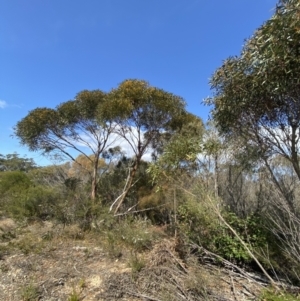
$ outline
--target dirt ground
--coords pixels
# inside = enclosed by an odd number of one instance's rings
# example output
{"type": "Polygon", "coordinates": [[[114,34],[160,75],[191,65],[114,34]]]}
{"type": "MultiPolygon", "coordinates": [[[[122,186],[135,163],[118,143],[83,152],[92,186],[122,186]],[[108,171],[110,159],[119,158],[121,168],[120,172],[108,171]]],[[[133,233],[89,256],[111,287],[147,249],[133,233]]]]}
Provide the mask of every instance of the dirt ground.
{"type": "Polygon", "coordinates": [[[101,236],[93,234],[82,233],[77,226],[69,226],[65,227],[48,222],[41,222],[20,226],[10,219],[1,219],[0,224],[0,300],[7,301],[31,301],[35,300],[52,301],[133,300],[149,300],[156,301],[179,300],[216,300],[221,301],[256,300],[260,291],[266,284],[257,280],[249,274],[243,274],[231,268],[220,268],[208,262],[201,263],[191,256],[187,261],[181,259],[176,249],[176,241],[168,239],[163,239],[158,242],[149,250],[138,253],[133,253],[128,249],[123,248],[122,252],[111,254],[111,250],[105,245],[101,236]]]}

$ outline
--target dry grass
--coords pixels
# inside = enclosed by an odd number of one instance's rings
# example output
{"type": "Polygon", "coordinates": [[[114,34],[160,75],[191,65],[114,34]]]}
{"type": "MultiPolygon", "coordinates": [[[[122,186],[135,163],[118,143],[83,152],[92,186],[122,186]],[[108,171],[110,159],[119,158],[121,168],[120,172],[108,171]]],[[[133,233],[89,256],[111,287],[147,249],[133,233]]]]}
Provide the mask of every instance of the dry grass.
{"type": "Polygon", "coordinates": [[[10,250],[3,254],[0,264],[0,288],[2,300],[11,301],[30,300],[36,298],[41,301],[68,300],[72,301],[79,300],[88,301],[97,300],[101,301],[126,300],[150,300],[154,301],[181,300],[236,300],[249,300],[256,294],[257,286],[249,285],[246,280],[235,277],[234,282],[234,293],[232,288],[231,275],[219,268],[207,265],[201,265],[196,257],[188,254],[181,255],[178,240],[163,238],[163,233],[158,229],[140,221],[136,223],[121,224],[110,232],[107,228],[97,232],[84,232],[76,225],[69,226],[55,225],[49,222],[35,223],[15,232],[16,236],[1,244],[10,250]],[[121,252],[121,256],[111,256],[109,245],[121,252]],[[243,285],[248,287],[248,299],[244,299],[246,295],[243,285]],[[123,231],[120,230],[123,225],[123,231]]]}
{"type": "Polygon", "coordinates": [[[17,228],[17,224],[12,219],[8,218],[2,218],[4,219],[0,219],[0,236],[1,234],[1,233],[5,233],[13,231],[17,228]]]}

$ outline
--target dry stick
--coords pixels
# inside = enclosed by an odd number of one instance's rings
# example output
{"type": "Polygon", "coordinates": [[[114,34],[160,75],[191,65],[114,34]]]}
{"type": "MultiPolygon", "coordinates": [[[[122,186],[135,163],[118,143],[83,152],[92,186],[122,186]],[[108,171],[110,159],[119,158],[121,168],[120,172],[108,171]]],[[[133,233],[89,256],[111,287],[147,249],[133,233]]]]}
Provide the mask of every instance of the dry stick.
{"type": "Polygon", "coordinates": [[[257,295],[253,292],[249,290],[249,289],[245,284],[241,283],[240,284],[244,289],[246,291],[243,291],[244,294],[249,296],[250,295],[254,296],[255,298],[256,296],[257,295]]]}
{"type": "MultiPolygon", "coordinates": [[[[232,271],[229,273],[228,271],[228,274],[233,273],[231,274],[237,275],[240,277],[242,276],[249,281],[255,282],[256,283],[260,285],[262,285],[261,283],[257,281],[257,280],[237,266],[220,256],[214,253],[208,251],[204,249],[204,248],[197,245],[192,245],[202,249],[206,252],[205,253],[215,257],[222,261],[222,262],[238,271],[240,273],[237,273],[232,271]]],[[[215,267],[209,264],[206,264],[206,266],[211,267],[215,269],[215,267]]]]}
{"type": "Polygon", "coordinates": [[[112,212],[110,211],[114,208],[113,207],[118,201],[125,193],[126,191],[125,186],[126,188],[128,181],[129,183],[130,175],[130,171],[126,180],[126,181],[122,194],[118,196],[111,206],[110,207],[109,212],[112,212]]]}
{"type": "MultiPolygon", "coordinates": [[[[217,215],[224,224],[234,235],[240,242],[246,250],[250,256],[256,263],[259,267],[265,276],[270,282],[273,287],[277,288],[277,286],[273,279],[271,277],[267,272],[253,253],[246,244],[237,233],[226,221],[223,217],[219,210],[214,204],[210,197],[208,195],[207,198],[210,204],[217,215]]],[[[183,188],[182,189],[191,195],[195,197],[197,196],[183,188]]]]}
{"type": "Polygon", "coordinates": [[[175,187],[173,192],[174,194],[174,223],[175,229],[174,236],[176,239],[177,235],[177,225],[178,227],[177,222],[177,205],[176,194],[176,190],[175,187]]]}
{"type": "MultiPolygon", "coordinates": [[[[267,272],[253,253],[249,248],[247,245],[241,238],[238,234],[226,221],[223,217],[219,210],[214,204],[210,197],[208,195],[207,198],[210,204],[217,215],[224,224],[234,235],[240,242],[253,260],[254,260],[261,270],[265,276],[270,282],[273,287],[277,288],[277,286],[273,279],[271,277],[267,272]]],[[[197,196],[189,191],[182,187],[180,187],[181,189],[194,197],[198,197],[197,196]]]]}
{"type": "Polygon", "coordinates": [[[256,263],[259,267],[263,273],[270,282],[272,286],[277,287],[274,281],[264,268],[256,257],[246,244],[237,233],[225,220],[219,211],[215,206],[213,203],[213,202],[209,196],[208,195],[208,199],[216,213],[221,220],[225,225],[235,236],[240,242],[246,250],[251,257],[256,263]]]}
{"type": "Polygon", "coordinates": [[[182,265],[178,259],[174,256],[170,250],[167,250],[167,251],[172,257],[179,265],[183,270],[185,273],[188,273],[187,269],[182,265]]]}
{"type": "Polygon", "coordinates": [[[154,297],[149,296],[137,293],[126,291],[126,293],[133,296],[142,298],[153,301],[162,301],[162,300],[154,298],[154,297]]]}
{"type": "Polygon", "coordinates": [[[162,207],[166,206],[167,205],[172,202],[167,202],[167,203],[160,205],[144,209],[132,211],[129,211],[134,207],[138,205],[138,204],[135,205],[130,208],[125,212],[123,213],[119,213],[114,215],[115,217],[120,216],[122,216],[130,214],[139,213],[152,210],[162,207]]]}
{"type": "Polygon", "coordinates": [[[234,283],[232,276],[230,276],[231,281],[231,285],[234,297],[235,300],[237,301],[238,300],[236,294],[234,283]]]}
{"type": "MultiPolygon", "coordinates": [[[[109,212],[111,212],[114,206],[119,200],[126,192],[126,190],[123,190],[123,191],[116,199],[112,204],[110,207],[109,212]]],[[[134,186],[139,180],[139,179],[135,181],[130,187],[130,188],[134,186]]],[[[125,185],[126,187],[127,182],[125,185]]]]}
{"type": "Polygon", "coordinates": [[[179,289],[179,291],[183,294],[181,294],[178,292],[176,292],[177,294],[186,300],[188,300],[189,301],[190,299],[186,294],[184,290],[181,286],[176,279],[176,277],[172,278],[174,279],[174,283],[177,289],[179,289]]]}

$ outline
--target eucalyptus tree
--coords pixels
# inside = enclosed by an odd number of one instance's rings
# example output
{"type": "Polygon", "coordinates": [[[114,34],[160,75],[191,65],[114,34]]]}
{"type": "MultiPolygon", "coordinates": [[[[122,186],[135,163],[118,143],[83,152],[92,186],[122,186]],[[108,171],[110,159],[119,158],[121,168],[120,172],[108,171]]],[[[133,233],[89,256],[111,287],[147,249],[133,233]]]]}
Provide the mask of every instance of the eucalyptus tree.
{"type": "Polygon", "coordinates": [[[20,155],[16,153],[12,153],[14,154],[10,154],[4,155],[0,154],[0,171],[22,171],[27,172],[38,167],[32,158],[20,157],[20,155]]]}
{"type": "Polygon", "coordinates": [[[113,140],[109,140],[114,128],[114,124],[104,116],[99,114],[105,101],[106,93],[99,90],[88,91],[84,90],[76,95],[74,99],[60,104],[55,109],[49,108],[37,108],[29,112],[28,115],[18,122],[15,128],[15,134],[20,140],[21,144],[28,146],[30,151],[41,151],[45,154],[53,154],[65,157],[73,161],[77,162],[74,153],[84,156],[90,163],[92,167],[89,171],[91,178],[91,198],[95,199],[96,195],[98,178],[98,166],[100,162],[100,157],[109,147],[113,140]]]}
{"type": "Polygon", "coordinates": [[[124,81],[115,89],[113,89],[108,93],[105,107],[101,114],[109,117],[115,124],[114,132],[120,137],[126,141],[134,154],[134,158],[130,170],[123,192],[111,207],[111,211],[115,206],[115,212],[118,211],[123,202],[134,183],[134,179],[138,168],[144,155],[151,150],[155,141],[158,141],[165,132],[170,130],[171,124],[180,117],[186,115],[184,100],[180,97],[173,94],[152,86],[147,81],[133,79],[124,81]]]}
{"type": "MultiPolygon", "coordinates": [[[[240,56],[227,58],[221,67],[216,70],[211,80],[211,86],[214,91],[214,97],[207,99],[208,103],[214,105],[212,113],[214,119],[221,130],[226,133],[241,135],[251,143],[259,147],[261,156],[270,172],[272,171],[268,160],[278,153],[290,162],[300,180],[299,154],[300,150],[300,81],[299,77],[300,71],[300,2],[296,0],[280,0],[272,18],[263,24],[246,43],[240,56]]],[[[279,189],[281,188],[274,175],[273,179],[279,189]]]]}

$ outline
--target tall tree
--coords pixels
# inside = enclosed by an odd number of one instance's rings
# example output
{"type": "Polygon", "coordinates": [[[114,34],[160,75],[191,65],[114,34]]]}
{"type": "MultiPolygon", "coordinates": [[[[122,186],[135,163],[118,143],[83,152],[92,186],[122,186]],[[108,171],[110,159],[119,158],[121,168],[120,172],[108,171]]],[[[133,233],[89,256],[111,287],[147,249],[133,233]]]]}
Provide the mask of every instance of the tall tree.
{"type": "MultiPolygon", "coordinates": [[[[217,69],[212,78],[211,85],[215,92],[214,97],[210,98],[207,102],[214,105],[213,116],[222,131],[242,135],[260,148],[261,155],[267,167],[272,171],[267,161],[277,154],[290,161],[299,179],[300,175],[299,155],[300,149],[300,82],[299,78],[300,68],[300,2],[296,0],[280,0],[273,17],[260,27],[246,43],[239,57],[231,57],[226,60],[221,67],[217,69]]],[[[281,189],[279,183],[277,188],[281,189]]]]}
{"type": "Polygon", "coordinates": [[[92,171],[91,176],[92,180],[91,189],[91,198],[95,199],[96,195],[98,178],[98,168],[100,156],[110,145],[109,139],[114,127],[113,123],[97,112],[102,110],[106,94],[99,90],[90,91],[84,90],[76,95],[75,99],[63,103],[59,105],[54,109],[46,108],[38,108],[30,112],[27,116],[17,123],[15,130],[15,134],[20,140],[22,144],[28,146],[31,151],[42,151],[46,154],[56,154],[64,156],[75,162],[74,152],[83,156],[89,161],[92,167],[92,171]],[[91,157],[90,153],[94,154],[91,157]]]}
{"type": "Polygon", "coordinates": [[[27,172],[30,170],[37,168],[37,167],[33,159],[24,157],[22,159],[19,154],[15,153],[11,154],[3,155],[0,154],[0,171],[22,171],[27,172]]]}
{"type": "Polygon", "coordinates": [[[184,100],[180,97],[150,85],[147,81],[135,80],[124,80],[117,88],[112,90],[108,95],[106,104],[102,114],[112,119],[117,126],[114,129],[115,133],[127,142],[134,154],[134,158],[124,190],[121,196],[115,202],[115,212],[117,212],[127,195],[133,184],[134,178],[143,156],[149,151],[154,141],[158,140],[161,134],[168,130],[172,122],[180,116],[186,114],[184,100]]]}

